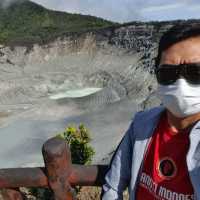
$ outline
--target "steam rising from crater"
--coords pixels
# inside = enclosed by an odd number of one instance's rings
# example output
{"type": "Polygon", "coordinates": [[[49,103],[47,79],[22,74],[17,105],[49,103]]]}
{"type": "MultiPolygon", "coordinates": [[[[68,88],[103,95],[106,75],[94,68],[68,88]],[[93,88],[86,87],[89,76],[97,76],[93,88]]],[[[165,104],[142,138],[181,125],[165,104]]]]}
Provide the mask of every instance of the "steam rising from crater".
{"type": "Polygon", "coordinates": [[[0,3],[0,7],[6,8],[10,6],[12,4],[16,2],[20,2],[19,3],[26,1],[27,0],[1,0],[0,3]]]}

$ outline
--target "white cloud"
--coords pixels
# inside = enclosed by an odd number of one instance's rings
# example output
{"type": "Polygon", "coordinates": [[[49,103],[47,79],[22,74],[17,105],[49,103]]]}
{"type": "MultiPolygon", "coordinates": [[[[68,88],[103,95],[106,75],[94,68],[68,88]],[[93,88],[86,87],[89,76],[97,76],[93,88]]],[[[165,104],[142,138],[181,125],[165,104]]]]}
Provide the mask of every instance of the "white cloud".
{"type": "Polygon", "coordinates": [[[188,10],[193,11],[199,11],[200,9],[200,4],[196,5],[188,6],[188,10]]]}
{"type": "Polygon", "coordinates": [[[88,14],[105,18],[114,21],[118,21],[123,22],[137,19],[138,20],[142,18],[142,17],[136,8],[135,4],[130,0],[100,0],[102,1],[96,0],[33,0],[34,2],[39,3],[43,5],[45,5],[49,8],[57,10],[76,13],[88,14]]]}
{"type": "Polygon", "coordinates": [[[176,9],[183,6],[185,4],[181,3],[175,3],[173,4],[166,5],[152,6],[146,7],[141,10],[142,13],[151,12],[165,11],[167,10],[176,9]]]}

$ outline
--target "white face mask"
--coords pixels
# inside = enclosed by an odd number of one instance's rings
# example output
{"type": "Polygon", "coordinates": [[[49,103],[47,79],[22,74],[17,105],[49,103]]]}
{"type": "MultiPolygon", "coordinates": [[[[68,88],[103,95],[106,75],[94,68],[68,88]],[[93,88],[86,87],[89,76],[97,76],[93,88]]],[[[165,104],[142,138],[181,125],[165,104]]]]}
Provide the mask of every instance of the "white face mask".
{"type": "Polygon", "coordinates": [[[174,84],[168,85],[158,85],[157,94],[158,98],[162,101],[163,105],[172,113],[176,116],[179,117],[185,117],[200,112],[200,85],[194,85],[190,84],[184,79],[178,79],[174,84]]]}

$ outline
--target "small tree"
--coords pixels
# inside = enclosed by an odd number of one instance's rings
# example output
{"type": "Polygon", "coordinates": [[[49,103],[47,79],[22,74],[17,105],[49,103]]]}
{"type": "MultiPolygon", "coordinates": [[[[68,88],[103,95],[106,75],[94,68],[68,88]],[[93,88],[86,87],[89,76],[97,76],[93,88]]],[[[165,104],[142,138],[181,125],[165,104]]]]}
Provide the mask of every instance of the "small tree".
{"type": "Polygon", "coordinates": [[[71,153],[72,163],[77,164],[90,164],[92,160],[92,158],[95,153],[93,149],[89,144],[89,143],[91,140],[89,132],[87,128],[82,124],[81,123],[77,129],[75,126],[70,126],[66,128],[64,132],[57,135],[57,137],[64,139],[69,145],[71,153]]]}

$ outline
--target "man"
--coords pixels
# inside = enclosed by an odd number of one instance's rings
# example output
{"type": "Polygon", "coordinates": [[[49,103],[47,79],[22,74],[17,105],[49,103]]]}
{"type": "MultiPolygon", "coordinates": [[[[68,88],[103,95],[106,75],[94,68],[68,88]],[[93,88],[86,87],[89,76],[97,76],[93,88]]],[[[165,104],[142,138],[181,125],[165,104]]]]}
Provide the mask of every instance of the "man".
{"type": "Polygon", "coordinates": [[[162,107],[157,107],[147,111],[137,113],[129,128],[117,149],[115,154],[112,159],[110,166],[105,178],[105,183],[103,186],[102,199],[106,200],[123,199],[122,194],[127,186],[129,190],[129,198],[132,200],[190,200],[195,199],[200,200],[200,102],[200,25],[183,23],[172,28],[166,33],[162,37],[159,44],[158,54],[156,64],[156,75],[158,83],[157,95],[162,101],[162,107]]]}

